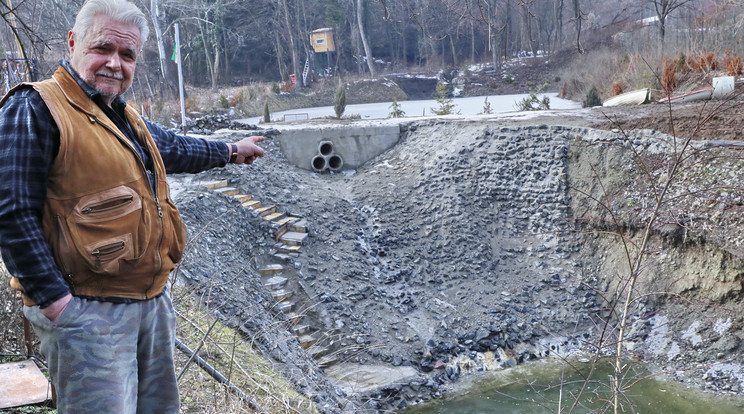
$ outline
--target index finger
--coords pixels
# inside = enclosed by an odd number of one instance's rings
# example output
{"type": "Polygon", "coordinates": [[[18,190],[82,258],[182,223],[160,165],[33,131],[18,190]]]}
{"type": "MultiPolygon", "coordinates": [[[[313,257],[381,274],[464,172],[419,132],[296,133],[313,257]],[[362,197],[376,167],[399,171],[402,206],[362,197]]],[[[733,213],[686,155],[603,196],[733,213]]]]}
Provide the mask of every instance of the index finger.
{"type": "Polygon", "coordinates": [[[264,136],[251,136],[250,138],[252,139],[254,143],[256,143],[264,141],[264,136]]]}

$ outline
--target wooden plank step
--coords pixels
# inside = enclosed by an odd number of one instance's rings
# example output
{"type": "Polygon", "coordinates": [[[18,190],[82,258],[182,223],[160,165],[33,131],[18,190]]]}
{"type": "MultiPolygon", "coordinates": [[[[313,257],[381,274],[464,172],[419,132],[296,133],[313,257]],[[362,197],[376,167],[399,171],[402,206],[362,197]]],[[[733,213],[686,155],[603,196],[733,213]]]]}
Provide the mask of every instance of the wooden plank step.
{"type": "Polygon", "coordinates": [[[339,359],[338,355],[334,353],[334,354],[325,355],[317,359],[318,366],[321,368],[326,368],[336,364],[339,360],[339,359]]]}
{"type": "Polygon", "coordinates": [[[277,221],[272,225],[277,228],[281,227],[293,222],[300,220],[299,218],[291,216],[287,216],[277,221]]]}
{"type": "Polygon", "coordinates": [[[297,324],[303,319],[303,315],[298,314],[294,312],[289,312],[288,317],[290,324],[297,324]]]}
{"type": "Polygon", "coordinates": [[[279,213],[276,212],[263,216],[264,219],[270,221],[275,221],[284,217],[284,213],[279,213]]]}
{"type": "Polygon", "coordinates": [[[288,255],[290,254],[282,253],[276,253],[272,256],[275,258],[282,261],[290,261],[292,260],[292,256],[288,255]]]}
{"type": "Polygon", "coordinates": [[[304,242],[308,236],[308,233],[291,232],[289,231],[280,237],[280,241],[281,241],[285,244],[292,246],[301,246],[304,242]]]}
{"type": "Polygon", "coordinates": [[[298,338],[302,347],[305,349],[309,348],[317,342],[317,339],[313,337],[310,335],[304,335],[298,338]]]}
{"type": "Polygon", "coordinates": [[[286,226],[279,228],[274,235],[274,239],[277,241],[280,241],[281,237],[288,231],[286,226]]]}
{"type": "Polygon", "coordinates": [[[317,360],[324,356],[328,354],[329,350],[328,348],[321,346],[316,346],[318,345],[308,348],[306,352],[313,358],[317,360]]]}
{"type": "Polygon", "coordinates": [[[306,219],[302,219],[289,224],[288,225],[288,230],[294,232],[303,233],[307,233],[308,229],[307,230],[308,224],[306,219]]]}
{"type": "Polygon", "coordinates": [[[292,293],[294,292],[283,289],[278,289],[280,290],[275,290],[271,292],[272,296],[276,302],[282,302],[289,298],[294,294],[292,293]]]}
{"type": "Polygon", "coordinates": [[[217,181],[212,181],[204,183],[204,186],[208,189],[212,190],[224,187],[227,187],[228,183],[227,180],[215,180],[217,181]]]}
{"type": "Polygon", "coordinates": [[[239,194],[239,190],[237,188],[231,187],[224,187],[213,190],[224,195],[229,196],[233,196],[239,194]]]}
{"type": "Polygon", "coordinates": [[[0,364],[0,409],[36,404],[46,401],[51,399],[51,388],[48,381],[33,361],[29,360],[0,364]]]}
{"type": "Polygon", "coordinates": [[[238,194],[233,197],[235,197],[242,203],[244,203],[251,200],[252,199],[252,195],[238,194]]]}
{"type": "Polygon", "coordinates": [[[287,312],[291,311],[294,307],[295,303],[290,301],[286,300],[285,301],[278,303],[277,306],[278,309],[283,312],[287,312]]]}
{"type": "Polygon", "coordinates": [[[293,333],[298,336],[304,335],[310,332],[311,329],[309,325],[305,324],[306,325],[299,325],[292,328],[293,333]]]}
{"type": "Polygon", "coordinates": [[[288,280],[287,278],[279,276],[273,276],[264,283],[264,285],[267,289],[272,290],[283,288],[286,284],[288,280]]]}
{"type": "Polygon", "coordinates": [[[299,253],[302,247],[298,246],[291,246],[280,242],[275,245],[276,250],[281,253],[285,253],[289,254],[294,253],[299,253]]]}
{"type": "Polygon", "coordinates": [[[273,206],[268,206],[254,209],[260,214],[258,215],[262,216],[262,217],[276,212],[276,206],[271,205],[273,206]]]}
{"type": "Polygon", "coordinates": [[[264,275],[271,275],[282,272],[284,269],[282,265],[278,264],[270,264],[258,269],[259,274],[264,275]]]}
{"type": "Polygon", "coordinates": [[[256,209],[261,207],[261,202],[257,200],[252,200],[243,203],[241,204],[245,207],[256,209]]]}

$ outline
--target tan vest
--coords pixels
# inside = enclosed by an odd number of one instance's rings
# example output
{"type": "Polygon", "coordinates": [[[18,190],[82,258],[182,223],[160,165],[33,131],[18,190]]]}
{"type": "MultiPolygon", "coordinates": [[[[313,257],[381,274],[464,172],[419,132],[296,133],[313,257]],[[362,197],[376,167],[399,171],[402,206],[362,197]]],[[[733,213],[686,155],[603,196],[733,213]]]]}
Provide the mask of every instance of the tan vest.
{"type": "MultiPolygon", "coordinates": [[[[143,162],[129,140],[85,93],[65,69],[59,68],[51,79],[29,85],[39,92],[60,130],[60,148],[49,172],[46,203],[42,218],[43,229],[57,263],[74,295],[147,299],[161,293],[175,264],[182,257],[186,238],[186,231],[177,209],[170,198],[163,161],[147,128],[134,109],[126,107],[126,115],[139,142],[152,155],[157,185],[155,198],[152,194],[143,162]]],[[[19,288],[18,280],[10,283],[19,288]]]]}

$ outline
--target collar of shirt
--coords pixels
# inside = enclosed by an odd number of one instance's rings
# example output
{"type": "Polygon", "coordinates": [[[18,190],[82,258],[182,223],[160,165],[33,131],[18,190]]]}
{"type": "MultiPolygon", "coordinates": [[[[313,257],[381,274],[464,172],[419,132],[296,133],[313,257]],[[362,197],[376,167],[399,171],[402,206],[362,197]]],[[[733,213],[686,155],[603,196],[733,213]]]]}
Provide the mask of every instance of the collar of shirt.
{"type": "MultiPolygon", "coordinates": [[[[60,58],[59,63],[73,78],[78,84],[87,96],[97,104],[101,109],[128,138],[131,142],[142,160],[148,173],[152,171],[153,167],[151,155],[137,140],[126,117],[125,108],[127,103],[119,96],[115,97],[110,107],[104,103],[101,93],[93,87],[85,82],[79,74],[72,67],[68,61],[60,58]]],[[[151,184],[153,184],[153,179],[151,174],[149,174],[151,184]]]]}
{"type": "MultiPolygon", "coordinates": [[[[59,59],[59,65],[63,67],[73,78],[90,99],[100,106],[107,106],[103,103],[103,99],[100,92],[85,82],[78,73],[74,70],[69,62],[65,59],[59,59]]],[[[123,116],[126,103],[121,96],[117,96],[112,103],[112,107],[116,113],[123,116]]]]}

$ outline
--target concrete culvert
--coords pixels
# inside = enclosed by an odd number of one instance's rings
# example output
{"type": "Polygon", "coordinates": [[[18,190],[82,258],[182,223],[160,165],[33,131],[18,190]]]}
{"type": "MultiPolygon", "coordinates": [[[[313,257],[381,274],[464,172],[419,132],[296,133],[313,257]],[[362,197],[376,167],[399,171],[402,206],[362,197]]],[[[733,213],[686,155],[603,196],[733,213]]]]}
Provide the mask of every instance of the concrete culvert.
{"type": "Polygon", "coordinates": [[[317,172],[321,172],[327,169],[328,165],[326,159],[321,155],[316,155],[312,160],[312,162],[311,162],[313,170],[317,172]]]}
{"type": "Polygon", "coordinates": [[[332,154],[334,149],[333,147],[333,143],[330,141],[321,141],[319,144],[318,149],[319,153],[324,156],[328,156],[332,154]]]}
{"type": "Polygon", "coordinates": [[[328,167],[333,171],[340,171],[343,165],[343,161],[342,157],[336,154],[332,155],[328,158],[328,167]]]}

